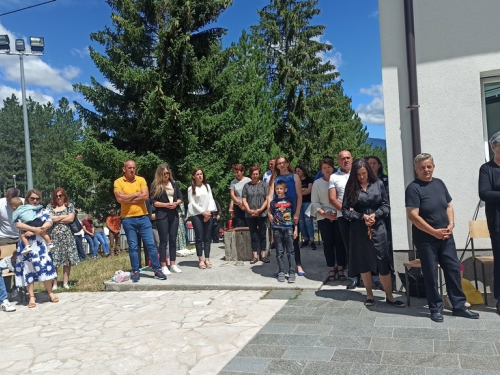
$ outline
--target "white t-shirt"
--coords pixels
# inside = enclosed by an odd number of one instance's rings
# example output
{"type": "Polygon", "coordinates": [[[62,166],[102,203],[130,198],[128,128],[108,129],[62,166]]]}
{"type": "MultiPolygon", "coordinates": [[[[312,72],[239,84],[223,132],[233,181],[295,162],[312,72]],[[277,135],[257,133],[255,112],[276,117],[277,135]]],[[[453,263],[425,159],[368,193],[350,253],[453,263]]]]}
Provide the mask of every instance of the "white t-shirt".
{"type": "MultiPolygon", "coordinates": [[[[7,198],[0,198],[0,238],[17,238],[19,235],[19,231],[16,227],[12,222],[13,211],[11,207],[7,203],[7,198]]],[[[24,204],[24,200],[22,197],[21,199],[24,204]]]]}
{"type": "Polygon", "coordinates": [[[268,171],[267,170],[263,176],[262,181],[268,184],[270,183],[270,180],[272,176],[272,172],[273,171],[269,170],[268,171]]]}
{"type": "Polygon", "coordinates": [[[247,177],[244,177],[239,181],[235,179],[232,180],[230,186],[230,190],[234,190],[234,193],[236,197],[237,197],[239,201],[242,201],[242,194],[243,188],[247,183],[251,182],[251,179],[247,177]]]}
{"type": "Polygon", "coordinates": [[[321,208],[326,212],[330,211],[332,212],[336,212],[336,210],[329,201],[329,181],[325,181],[322,177],[313,182],[311,194],[311,199],[310,212],[312,215],[316,215],[317,220],[322,220],[326,218],[318,213],[317,213],[321,208]]]}
{"type": "Polygon", "coordinates": [[[193,195],[191,185],[188,189],[188,216],[195,216],[207,211],[213,211],[212,207],[210,207],[210,203],[213,199],[212,192],[209,184],[196,187],[196,195],[193,195]]]}
{"type": "MultiPolygon", "coordinates": [[[[334,173],[330,176],[329,189],[336,189],[337,196],[337,200],[342,204],[345,188],[351,172],[347,173],[342,172],[340,168],[334,173]]],[[[342,212],[337,209],[337,217],[342,217],[342,212]]]]}

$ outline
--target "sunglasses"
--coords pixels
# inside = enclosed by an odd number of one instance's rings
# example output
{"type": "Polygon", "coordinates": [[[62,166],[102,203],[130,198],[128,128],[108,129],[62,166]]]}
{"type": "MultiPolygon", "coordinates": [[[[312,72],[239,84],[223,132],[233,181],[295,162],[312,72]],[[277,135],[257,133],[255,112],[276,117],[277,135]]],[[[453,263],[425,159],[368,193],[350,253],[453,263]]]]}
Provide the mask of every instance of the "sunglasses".
{"type": "Polygon", "coordinates": [[[40,201],[40,198],[38,197],[30,197],[29,200],[36,201],[40,201]]]}
{"type": "Polygon", "coordinates": [[[63,198],[64,196],[63,195],[59,195],[58,193],[57,198],[63,198]]]}

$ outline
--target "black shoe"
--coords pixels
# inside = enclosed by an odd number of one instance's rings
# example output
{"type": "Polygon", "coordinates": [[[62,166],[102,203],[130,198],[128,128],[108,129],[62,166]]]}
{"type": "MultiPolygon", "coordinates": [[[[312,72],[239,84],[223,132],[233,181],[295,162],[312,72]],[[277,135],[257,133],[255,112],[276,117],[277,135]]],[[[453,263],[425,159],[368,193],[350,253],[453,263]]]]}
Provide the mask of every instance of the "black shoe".
{"type": "Polygon", "coordinates": [[[313,250],[317,250],[317,248],[314,241],[312,241],[311,244],[311,249],[313,250]]]}
{"type": "Polygon", "coordinates": [[[273,241],[270,245],[270,249],[275,249],[275,244],[273,241]]]}
{"type": "Polygon", "coordinates": [[[444,318],[442,314],[438,312],[434,313],[431,313],[430,317],[432,321],[440,323],[444,321],[444,318]]]}
{"type": "Polygon", "coordinates": [[[498,299],[497,302],[496,306],[497,314],[500,315],[500,299],[498,299]]]}
{"type": "Polygon", "coordinates": [[[357,287],[358,283],[358,282],[357,278],[352,278],[347,286],[346,289],[355,289],[357,287]]]}
{"type": "Polygon", "coordinates": [[[453,316],[456,316],[471,319],[479,319],[479,314],[471,311],[467,308],[466,308],[462,310],[454,310],[452,313],[453,316]]]}
{"type": "Polygon", "coordinates": [[[307,246],[308,246],[309,242],[309,240],[306,240],[301,243],[301,248],[303,248],[307,246]]]}

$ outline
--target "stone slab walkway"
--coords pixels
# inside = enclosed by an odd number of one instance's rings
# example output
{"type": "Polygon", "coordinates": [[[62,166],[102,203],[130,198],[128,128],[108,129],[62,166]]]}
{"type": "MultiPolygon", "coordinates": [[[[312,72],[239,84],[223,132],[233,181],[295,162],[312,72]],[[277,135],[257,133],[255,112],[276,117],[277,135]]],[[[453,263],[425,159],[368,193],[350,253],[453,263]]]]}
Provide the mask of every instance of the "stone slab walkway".
{"type": "MultiPolygon", "coordinates": [[[[479,307],[473,309],[481,313],[480,320],[469,320],[452,316],[446,311],[444,324],[432,322],[422,299],[412,299],[410,308],[396,308],[386,304],[382,292],[375,292],[377,304],[368,308],[362,303],[366,298],[365,289],[348,291],[340,287],[326,286],[318,291],[304,291],[292,298],[225,367],[220,375],[265,374],[319,375],[346,374],[470,375],[500,374],[500,318],[492,308],[479,307]]],[[[273,298],[280,298],[275,294],[273,298]]]]}
{"type": "Polygon", "coordinates": [[[255,291],[159,291],[151,292],[59,293],[60,303],[50,304],[46,293],[37,294],[37,306],[33,309],[17,304],[17,311],[10,313],[0,312],[1,339],[0,344],[0,374],[17,374],[36,373],[56,375],[87,374],[120,374],[216,375],[230,360],[272,317],[287,302],[283,300],[260,299],[266,292],[255,291]]]}
{"type": "Polygon", "coordinates": [[[219,243],[211,245],[211,261],[214,268],[202,270],[198,269],[198,259],[195,255],[187,257],[178,257],[177,262],[183,273],[169,275],[167,281],[154,280],[152,272],[143,272],[139,283],[126,282],[122,283],[117,283],[110,281],[106,281],[103,286],[103,290],[110,291],[166,290],[238,290],[242,289],[247,290],[296,289],[311,290],[319,290],[328,276],[328,270],[326,266],[323,251],[321,245],[315,252],[308,247],[301,250],[303,266],[307,276],[297,278],[296,283],[279,283],[273,274],[277,272],[276,255],[274,251],[270,257],[271,263],[265,264],[261,262],[252,265],[247,261],[240,265],[235,265],[235,262],[225,262],[224,257],[224,244],[219,243]]]}

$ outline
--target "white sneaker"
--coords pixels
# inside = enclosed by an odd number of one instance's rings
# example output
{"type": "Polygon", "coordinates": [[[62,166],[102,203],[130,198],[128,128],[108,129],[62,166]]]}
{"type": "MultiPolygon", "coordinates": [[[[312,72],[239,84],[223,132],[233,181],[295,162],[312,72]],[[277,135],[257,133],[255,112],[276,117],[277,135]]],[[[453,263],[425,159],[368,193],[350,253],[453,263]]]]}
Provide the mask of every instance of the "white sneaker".
{"type": "Polygon", "coordinates": [[[56,291],[58,288],[58,286],[57,285],[53,285],[52,287],[52,291],[56,291]]]}
{"type": "Polygon", "coordinates": [[[167,266],[163,266],[162,268],[161,266],[161,269],[164,275],[171,275],[171,273],[168,268],[167,266]]]}
{"type": "Polygon", "coordinates": [[[13,306],[12,306],[10,302],[7,299],[3,301],[1,305],[0,305],[2,310],[6,312],[11,312],[16,311],[16,308],[13,306]]]}
{"type": "Polygon", "coordinates": [[[183,271],[176,265],[172,265],[170,269],[172,273],[180,273],[183,271]]]}
{"type": "Polygon", "coordinates": [[[66,289],[70,289],[69,285],[67,284],[66,284],[62,286],[64,287],[62,288],[66,289]]]}
{"type": "Polygon", "coordinates": [[[23,255],[28,254],[32,252],[32,249],[30,245],[27,246],[26,245],[21,253],[23,255]]]}

